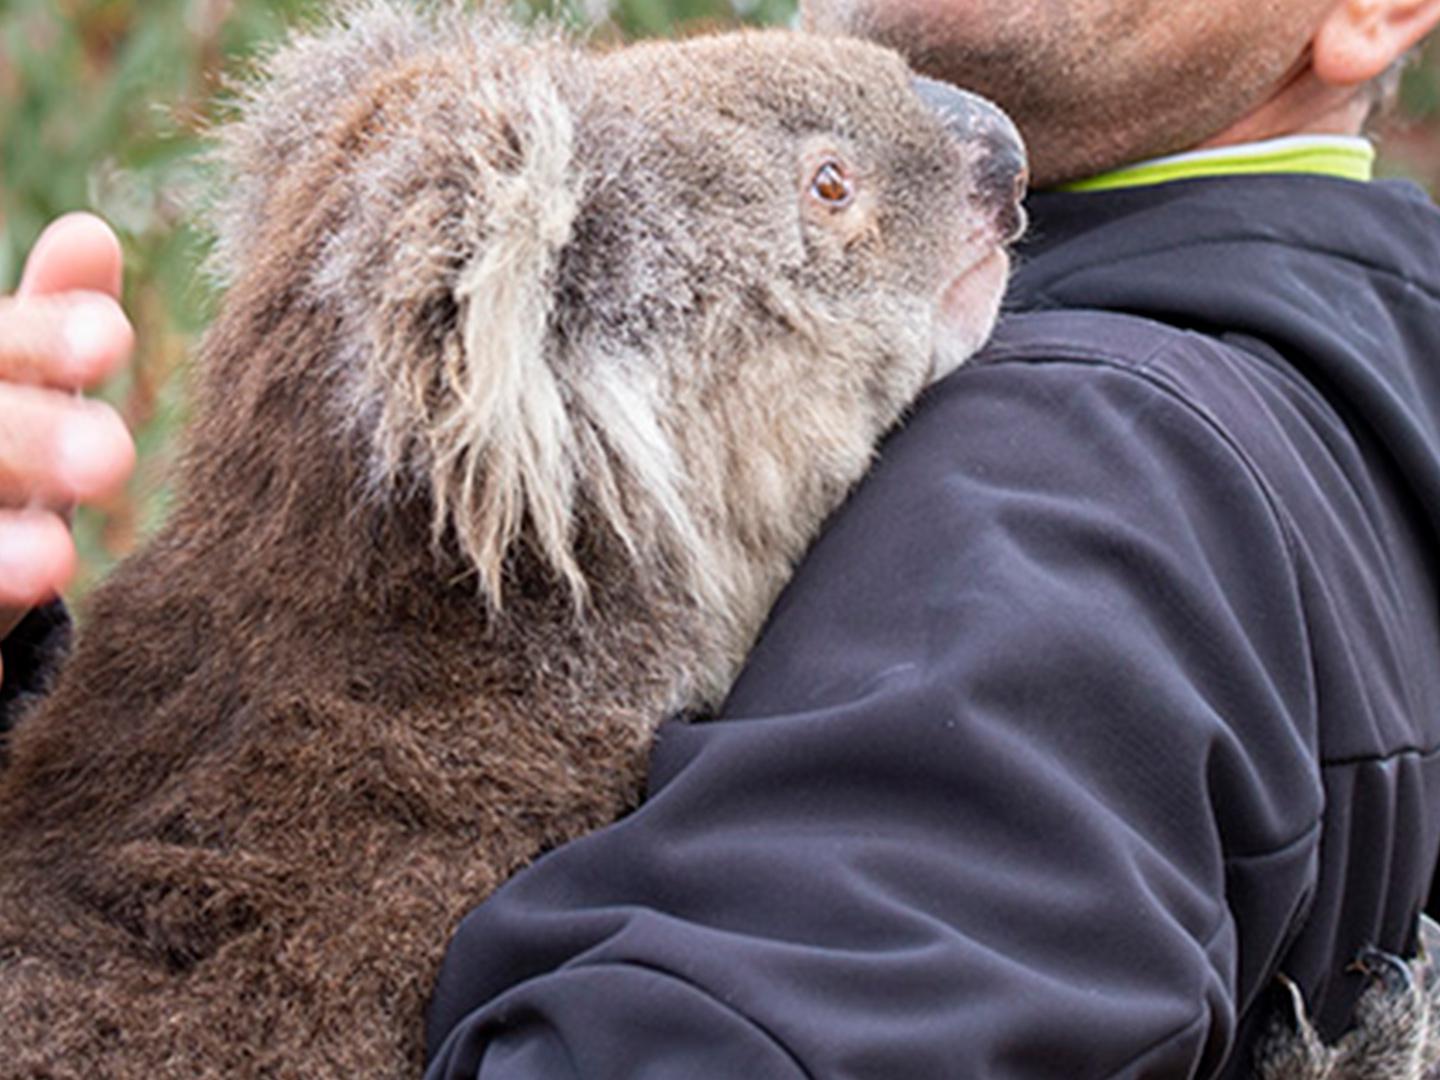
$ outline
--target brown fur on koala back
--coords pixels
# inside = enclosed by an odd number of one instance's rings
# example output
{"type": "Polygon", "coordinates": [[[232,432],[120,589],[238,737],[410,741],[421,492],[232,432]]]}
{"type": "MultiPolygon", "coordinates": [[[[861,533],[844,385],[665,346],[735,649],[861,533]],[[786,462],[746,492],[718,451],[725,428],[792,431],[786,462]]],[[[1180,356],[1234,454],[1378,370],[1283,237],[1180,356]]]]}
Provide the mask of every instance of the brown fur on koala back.
{"type": "Polygon", "coordinates": [[[204,344],[176,511],[161,533],[101,586],[57,691],[14,729],[0,781],[0,1077],[402,1077],[419,1069],[424,997],[459,916],[538,852],[614,819],[637,800],[650,734],[665,716],[717,701],[795,558],[868,462],[874,443],[933,373],[939,329],[973,347],[989,331],[1004,273],[994,274],[1001,207],[979,187],[986,150],[945,130],[893,54],[861,43],[759,33],[636,47],[601,56],[496,21],[370,0],[276,54],[221,144],[228,173],[216,255],[229,295],[204,344]],[[822,168],[840,169],[854,198],[826,200],[810,180],[822,168]],[[969,266],[991,267],[992,285],[953,288],[969,266]]]}

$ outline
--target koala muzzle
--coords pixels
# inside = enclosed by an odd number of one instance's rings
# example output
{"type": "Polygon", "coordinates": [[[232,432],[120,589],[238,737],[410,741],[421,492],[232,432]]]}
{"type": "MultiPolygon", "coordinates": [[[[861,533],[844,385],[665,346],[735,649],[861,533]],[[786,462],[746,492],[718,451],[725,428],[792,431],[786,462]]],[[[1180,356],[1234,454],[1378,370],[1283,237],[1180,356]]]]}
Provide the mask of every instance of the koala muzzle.
{"type": "Polygon", "coordinates": [[[938,115],[947,131],[964,144],[979,144],[982,154],[978,164],[977,188],[982,200],[996,215],[996,224],[1002,241],[1009,242],[1019,238],[1025,227],[1025,215],[1020,203],[1025,194],[1028,181],[1028,163],[1023,140],[1011,119],[1000,109],[985,98],[943,82],[915,75],[911,83],[920,99],[938,115]]]}

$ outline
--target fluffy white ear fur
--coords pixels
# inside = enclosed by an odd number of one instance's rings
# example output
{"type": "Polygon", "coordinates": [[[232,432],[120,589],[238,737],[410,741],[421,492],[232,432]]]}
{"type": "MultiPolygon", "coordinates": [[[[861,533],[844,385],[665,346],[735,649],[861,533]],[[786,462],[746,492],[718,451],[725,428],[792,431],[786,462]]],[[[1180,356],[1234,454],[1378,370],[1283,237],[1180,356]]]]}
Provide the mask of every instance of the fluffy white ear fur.
{"type": "Polygon", "coordinates": [[[507,120],[518,157],[513,170],[494,175],[488,194],[484,242],[460,272],[454,288],[462,347],[446,366],[444,402],[429,419],[430,469],[437,537],[452,529],[491,599],[499,604],[504,557],[527,519],[545,560],[568,581],[577,600],[583,598],[586,585],[572,554],[571,533],[575,487],[574,436],[562,391],[546,353],[556,261],[570,234],[578,203],[572,171],[573,129],[570,113],[544,76],[533,76],[522,104],[511,103],[507,120]]]}
{"type": "Polygon", "coordinates": [[[261,63],[254,85],[240,91],[236,119],[221,130],[217,158],[224,178],[210,214],[217,240],[211,267],[225,284],[249,271],[272,198],[295,175],[331,189],[341,209],[310,274],[315,299],[342,314],[335,359],[342,420],[374,446],[372,481],[378,492],[421,481],[433,494],[435,538],[455,541],[478,575],[482,589],[498,606],[506,554],[525,527],[544,558],[583,601],[586,587],[572,553],[571,527],[575,490],[575,436],[546,346],[555,264],[577,214],[579,181],[573,168],[573,116],[550,73],[567,52],[553,36],[433,3],[422,20],[395,0],[351,0],[326,25],[294,36],[261,63]],[[335,109],[373,98],[377,101],[363,147],[337,154],[336,141],[353,121],[335,109]],[[420,315],[438,305],[454,313],[442,341],[420,315]]]}
{"type": "Polygon", "coordinates": [[[501,606],[506,557],[523,529],[541,557],[583,603],[587,587],[573,556],[572,527],[576,488],[575,433],[549,339],[557,265],[579,209],[581,181],[574,166],[574,121],[542,50],[512,49],[504,58],[479,48],[443,63],[426,58],[425,78],[411,88],[397,112],[401,129],[355,169],[352,219],[338,230],[316,280],[318,291],[341,302],[363,347],[344,362],[353,410],[375,447],[375,477],[382,489],[420,480],[431,494],[434,539],[458,545],[493,605],[501,606]]]}

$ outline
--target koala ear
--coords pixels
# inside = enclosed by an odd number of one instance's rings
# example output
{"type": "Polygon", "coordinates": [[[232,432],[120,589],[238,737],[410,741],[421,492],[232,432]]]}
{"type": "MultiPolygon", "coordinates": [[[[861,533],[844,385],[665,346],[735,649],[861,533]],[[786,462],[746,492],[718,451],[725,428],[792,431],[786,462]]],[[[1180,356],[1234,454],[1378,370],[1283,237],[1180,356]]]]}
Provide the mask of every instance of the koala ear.
{"type": "Polygon", "coordinates": [[[391,0],[350,0],[337,6],[324,24],[293,34],[257,61],[249,73],[234,83],[232,117],[218,128],[210,164],[217,175],[204,217],[210,222],[215,241],[209,269],[221,282],[229,285],[250,262],[283,175],[305,168],[325,152],[327,132],[334,127],[340,104],[353,100],[367,83],[404,62],[440,46],[443,30],[435,18],[422,18],[391,0]]]}
{"type": "Polygon", "coordinates": [[[220,132],[221,197],[211,211],[218,240],[213,261],[222,281],[302,279],[315,319],[335,318],[333,372],[339,414],[369,458],[369,480],[380,500],[393,502],[395,485],[425,490],[433,502],[435,537],[457,543],[492,601],[499,604],[506,556],[523,529],[540,557],[583,598],[584,590],[571,545],[574,438],[548,345],[556,264],[577,212],[579,181],[573,160],[574,115],[556,79],[577,94],[584,66],[575,50],[541,31],[522,30],[498,13],[464,12],[458,3],[417,5],[399,0],[350,0],[330,26],[293,38],[265,61],[259,78],[241,100],[237,119],[220,132]]]}
{"type": "Polygon", "coordinates": [[[386,104],[367,119],[368,147],[346,160],[348,195],[314,273],[319,299],[335,304],[347,325],[340,340],[361,342],[340,376],[349,400],[344,406],[370,445],[374,483],[423,485],[432,500],[436,540],[454,539],[493,603],[499,605],[506,556],[523,529],[538,555],[582,598],[585,588],[573,555],[574,434],[554,361],[551,328],[557,265],[578,211],[580,182],[573,160],[574,116],[552,77],[550,58],[540,47],[479,55],[462,50],[426,58],[421,78],[406,70],[374,90],[386,104]]]}
{"type": "Polygon", "coordinates": [[[452,344],[444,350],[441,397],[431,402],[424,421],[436,537],[451,531],[473,564],[488,595],[499,604],[505,555],[527,522],[543,559],[569,583],[577,600],[584,595],[584,581],[575,563],[571,541],[575,483],[574,435],[550,340],[557,263],[579,209],[571,157],[573,134],[570,114],[548,80],[531,78],[521,101],[513,101],[504,125],[507,166],[489,173],[483,219],[472,226],[484,240],[467,256],[450,286],[456,313],[452,344]]]}

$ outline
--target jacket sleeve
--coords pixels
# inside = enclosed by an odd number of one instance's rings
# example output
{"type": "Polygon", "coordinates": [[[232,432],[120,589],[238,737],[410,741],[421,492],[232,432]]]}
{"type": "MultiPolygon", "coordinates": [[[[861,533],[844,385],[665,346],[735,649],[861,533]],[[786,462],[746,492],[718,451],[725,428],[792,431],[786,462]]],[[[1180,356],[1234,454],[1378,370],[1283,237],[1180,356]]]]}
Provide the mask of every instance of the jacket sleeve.
{"type": "Polygon", "coordinates": [[[1321,799],[1307,643],[1288,538],[1261,483],[1208,417],[1142,371],[1093,362],[1003,362],[966,369],[934,389],[803,563],[718,719],[661,729],[646,804],[620,823],[549,854],[476,908],[455,934],[431,1005],[429,1079],[451,1078],[1129,1076],[1213,1076],[1230,1053],[1238,1020],[1303,911],[1314,874],[1321,799]]]}
{"type": "Polygon", "coordinates": [[[0,642],[0,723],[0,737],[11,728],[25,703],[46,691],[69,647],[71,625],[67,611],[59,600],[33,610],[0,642]]]}

